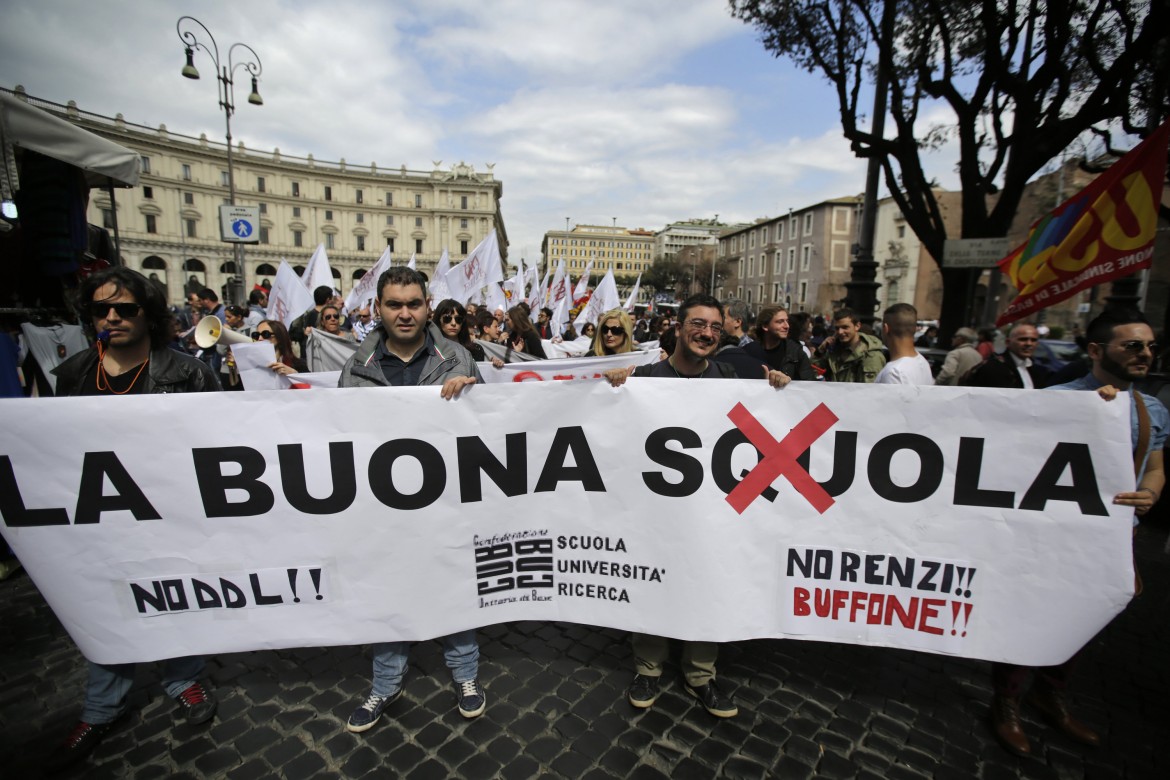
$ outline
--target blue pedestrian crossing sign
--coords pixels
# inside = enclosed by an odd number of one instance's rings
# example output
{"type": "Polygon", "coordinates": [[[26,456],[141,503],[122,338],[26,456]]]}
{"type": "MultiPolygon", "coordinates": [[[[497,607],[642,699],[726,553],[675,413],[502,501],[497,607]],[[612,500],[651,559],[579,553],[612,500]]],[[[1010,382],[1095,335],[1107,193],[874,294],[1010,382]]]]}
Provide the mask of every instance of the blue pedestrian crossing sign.
{"type": "Polygon", "coordinates": [[[226,242],[237,243],[259,243],[259,206],[239,206],[225,205],[220,207],[220,219],[221,239],[226,242]]]}

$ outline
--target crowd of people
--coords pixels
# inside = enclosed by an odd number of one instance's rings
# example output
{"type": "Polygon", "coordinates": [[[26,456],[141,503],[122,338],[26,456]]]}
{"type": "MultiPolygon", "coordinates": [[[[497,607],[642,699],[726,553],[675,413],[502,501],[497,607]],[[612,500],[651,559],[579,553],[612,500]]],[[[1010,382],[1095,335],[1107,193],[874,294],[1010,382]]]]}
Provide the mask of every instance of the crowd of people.
{"type": "MultiPolygon", "coordinates": [[[[545,359],[544,344],[556,338],[549,308],[538,309],[535,323],[525,302],[494,312],[452,300],[429,303],[425,276],[409,268],[393,267],[378,279],[376,300],[347,313],[327,287],[317,290],[314,308],[297,317],[290,328],[266,316],[263,292],[254,292],[247,307],[223,306],[210,289],[193,292],[184,311],[169,311],[159,289],[135,271],[117,267],[88,277],[80,291],[82,320],[96,345],[66,360],[56,371],[59,395],[120,395],[141,393],[214,391],[233,385],[230,349],[192,347],[188,339],[202,316],[221,317],[225,327],[274,345],[273,371],[290,374],[307,370],[302,351],[316,329],[352,342],[355,349],[340,371],[339,387],[437,386],[442,398],[454,398],[481,379],[481,373],[515,358],[545,359]]],[[[955,333],[955,346],[937,377],[916,347],[918,313],[907,303],[888,307],[875,333],[867,332],[856,313],[842,308],[826,320],[765,305],[753,320],[743,303],[698,294],[680,304],[676,316],[634,317],[621,308],[603,313],[572,341],[589,341],[585,356],[613,356],[641,349],[659,350],[659,361],[605,371],[605,379],[616,386],[634,377],[763,379],[778,391],[795,381],[965,385],[1025,389],[1093,390],[1108,399],[1124,391],[1134,399],[1131,433],[1137,487],[1118,494],[1113,501],[1143,516],[1157,502],[1164,487],[1163,453],[1170,417],[1158,399],[1136,391],[1134,384],[1146,379],[1158,350],[1150,324],[1137,311],[1106,311],[1086,329],[1088,361],[1058,383],[1030,360],[1039,335],[1033,324],[1019,323],[1008,331],[1005,351],[981,356],[977,333],[966,328],[955,333]]],[[[82,715],[52,763],[58,768],[83,760],[123,713],[135,666],[91,664],[82,715]]],[[[372,686],[347,720],[350,732],[368,731],[402,692],[410,642],[388,642],[373,647],[372,686]]],[[[1031,748],[1020,719],[1029,668],[995,664],[991,724],[996,737],[1008,750],[1027,756],[1031,748]]],[[[478,680],[479,647],[474,629],[439,638],[453,679],[457,711],[467,719],[482,715],[488,695],[478,680]]],[[[685,642],[681,662],[685,689],[714,717],[736,716],[738,707],[716,677],[717,643],[685,642]]],[[[1065,733],[1090,746],[1100,741],[1095,731],[1070,715],[1066,687],[1072,662],[1038,671],[1027,702],[1065,733]]],[[[215,716],[215,697],[199,679],[203,660],[189,657],[166,662],[162,685],[191,723],[205,722],[215,716]]],[[[669,648],[667,638],[636,633],[632,638],[636,668],[625,698],[635,708],[651,708],[658,695],[669,648]]]]}

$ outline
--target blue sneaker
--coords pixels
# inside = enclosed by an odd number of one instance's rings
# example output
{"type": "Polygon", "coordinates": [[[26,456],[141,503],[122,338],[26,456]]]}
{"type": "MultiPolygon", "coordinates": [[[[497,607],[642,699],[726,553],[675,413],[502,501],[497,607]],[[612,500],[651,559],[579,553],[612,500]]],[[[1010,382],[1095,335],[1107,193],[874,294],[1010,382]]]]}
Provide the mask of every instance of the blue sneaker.
{"type": "Polygon", "coordinates": [[[384,710],[402,694],[402,687],[388,696],[379,696],[371,693],[365,700],[351,715],[347,723],[347,731],[359,733],[369,730],[378,721],[384,710]]]}
{"type": "Polygon", "coordinates": [[[482,715],[486,708],[486,693],[476,678],[475,679],[456,684],[458,698],[458,711],[465,718],[474,718],[482,715]]]}

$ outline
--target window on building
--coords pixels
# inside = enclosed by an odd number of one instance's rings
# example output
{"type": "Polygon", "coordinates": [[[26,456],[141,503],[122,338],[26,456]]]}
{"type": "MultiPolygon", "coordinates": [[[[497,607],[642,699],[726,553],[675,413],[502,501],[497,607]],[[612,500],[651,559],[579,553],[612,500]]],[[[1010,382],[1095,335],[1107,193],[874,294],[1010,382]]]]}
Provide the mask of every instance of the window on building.
{"type": "Polygon", "coordinates": [[[757,287],[757,300],[762,303],[764,302],[764,285],[760,283],[757,287]]]}
{"type": "Polygon", "coordinates": [[[418,255],[423,253],[423,239],[415,239],[415,251],[418,255]]]}
{"type": "Polygon", "coordinates": [[[114,225],[113,212],[111,209],[101,209],[103,227],[109,229],[113,229],[114,225]]]}
{"type": "Polygon", "coordinates": [[[357,236],[357,251],[365,251],[365,236],[357,236]]]}
{"type": "Polygon", "coordinates": [[[788,248],[787,261],[787,267],[786,272],[791,273],[795,272],[795,263],[796,251],[795,247],[788,248]]]}
{"type": "Polygon", "coordinates": [[[773,303],[777,303],[780,302],[780,285],[777,283],[773,283],[772,288],[772,294],[771,298],[773,303]]]}
{"type": "Polygon", "coordinates": [[[752,290],[749,288],[747,291],[746,303],[749,305],[752,304],[752,290]]]}
{"type": "Polygon", "coordinates": [[[387,237],[386,242],[387,240],[387,246],[388,250],[392,253],[394,252],[394,248],[395,240],[393,237],[387,237]]]}
{"type": "Polygon", "coordinates": [[[229,171],[223,170],[225,171],[221,171],[221,186],[230,186],[231,182],[231,175],[229,171]]]}
{"type": "Polygon", "coordinates": [[[797,219],[795,216],[791,216],[789,223],[789,232],[788,230],[790,240],[795,239],[797,235],[797,219]]]}
{"type": "Polygon", "coordinates": [[[144,155],[140,157],[141,163],[142,173],[148,174],[151,173],[151,164],[150,157],[144,155]]]}
{"type": "Polygon", "coordinates": [[[460,222],[460,228],[463,229],[467,229],[468,227],[468,220],[466,219],[461,219],[460,222]]]}
{"type": "Polygon", "coordinates": [[[296,218],[300,218],[301,216],[301,207],[293,207],[293,217],[296,218]]]}
{"type": "Polygon", "coordinates": [[[259,243],[264,244],[269,244],[269,228],[261,226],[259,232],[259,243]]]}
{"type": "Polygon", "coordinates": [[[388,191],[385,194],[385,206],[393,206],[393,193],[388,191]]]}
{"type": "Polygon", "coordinates": [[[423,226],[423,219],[420,217],[416,217],[415,220],[415,227],[420,228],[423,226]]]}
{"type": "Polygon", "coordinates": [[[263,202],[258,203],[259,213],[262,214],[267,214],[267,204],[263,202]]]}
{"type": "Polygon", "coordinates": [[[811,263],[812,246],[807,244],[802,247],[801,264],[801,271],[809,271],[811,263]]]}
{"type": "Polygon", "coordinates": [[[294,247],[303,247],[303,231],[293,231],[293,243],[294,247]]]}
{"type": "Polygon", "coordinates": [[[327,202],[332,200],[332,190],[331,186],[327,185],[324,188],[324,198],[327,202]]]}
{"type": "Polygon", "coordinates": [[[777,243],[783,240],[783,222],[777,222],[775,226],[775,235],[774,239],[777,243]]]}
{"type": "Polygon", "coordinates": [[[754,256],[749,259],[747,276],[754,276],[755,272],[754,256]]]}
{"type": "Polygon", "coordinates": [[[806,302],[807,298],[807,288],[808,284],[805,280],[799,283],[799,293],[798,291],[799,298],[798,300],[799,304],[803,306],[806,302]]]}
{"type": "Polygon", "coordinates": [[[901,225],[897,227],[897,236],[900,240],[905,237],[906,227],[905,225],[901,225]]]}
{"type": "Polygon", "coordinates": [[[422,208],[422,194],[415,194],[414,199],[415,208],[422,208]]]}
{"type": "Polygon", "coordinates": [[[803,231],[805,236],[811,235],[813,231],[813,226],[814,214],[811,212],[804,214],[804,229],[803,231]]]}
{"type": "Polygon", "coordinates": [[[782,263],[781,261],[782,253],[778,250],[774,254],[773,271],[774,274],[780,274],[782,269],[781,268],[782,263]]]}
{"type": "Polygon", "coordinates": [[[333,221],[333,210],[325,210],[324,215],[325,221],[333,221]]]}
{"type": "Polygon", "coordinates": [[[156,216],[149,214],[145,216],[146,232],[152,234],[157,233],[156,216]]]}
{"type": "Polygon", "coordinates": [[[153,188],[150,186],[143,186],[143,197],[147,199],[153,199],[153,188]]]}
{"type": "Polygon", "coordinates": [[[335,234],[331,233],[325,233],[325,244],[326,248],[331,250],[335,248],[335,234]]]}
{"type": "Polygon", "coordinates": [[[748,244],[749,248],[754,248],[755,244],[755,233],[753,232],[749,234],[748,240],[749,238],[748,244]]]}
{"type": "Polygon", "coordinates": [[[460,240],[460,255],[468,255],[468,244],[469,242],[465,240],[460,240]]]}
{"type": "Polygon", "coordinates": [[[468,207],[468,199],[466,195],[460,197],[461,209],[466,210],[468,207]]]}
{"type": "Polygon", "coordinates": [[[291,182],[291,187],[292,197],[300,197],[300,191],[299,182],[298,181],[291,182]]]}
{"type": "Polygon", "coordinates": [[[394,224],[394,216],[392,215],[387,215],[386,218],[386,225],[391,226],[395,225],[394,224]]]}
{"type": "Polygon", "coordinates": [[[196,230],[196,220],[192,219],[185,220],[186,226],[186,236],[189,238],[193,238],[197,237],[196,230]]]}
{"type": "Polygon", "coordinates": [[[356,222],[360,224],[360,223],[364,223],[364,215],[363,213],[360,213],[356,214],[356,222]]]}
{"type": "Polygon", "coordinates": [[[194,205],[194,194],[190,192],[184,192],[184,205],[194,205]]]}
{"type": "Polygon", "coordinates": [[[262,193],[266,191],[266,183],[264,177],[257,177],[257,191],[262,193]]]}
{"type": "Polygon", "coordinates": [[[181,168],[182,172],[182,179],[186,181],[191,181],[192,176],[192,172],[190,164],[182,164],[181,168]]]}
{"type": "Polygon", "coordinates": [[[359,204],[363,204],[363,191],[360,189],[355,189],[355,202],[359,204]]]}

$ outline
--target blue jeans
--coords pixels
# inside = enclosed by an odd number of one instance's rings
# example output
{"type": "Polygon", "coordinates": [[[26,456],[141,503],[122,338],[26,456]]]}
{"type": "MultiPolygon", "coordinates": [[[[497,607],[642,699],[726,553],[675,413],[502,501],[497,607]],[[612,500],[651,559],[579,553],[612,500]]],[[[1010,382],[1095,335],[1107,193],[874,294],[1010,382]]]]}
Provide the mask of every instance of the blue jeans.
{"type": "MultiPolygon", "coordinates": [[[[136,664],[103,665],[88,661],[89,671],[85,701],[81,716],[82,721],[92,724],[102,724],[111,722],[121,715],[125,708],[125,700],[134,680],[136,664]]],[[[203,657],[195,656],[169,659],[165,663],[161,682],[168,696],[175,698],[195,681],[205,668],[203,657]]]]}
{"type": "MultiPolygon", "coordinates": [[[[407,664],[411,642],[390,642],[373,645],[373,677],[372,694],[379,696],[389,696],[401,688],[407,664]]],[[[474,629],[441,637],[446,663],[456,684],[473,680],[478,676],[479,651],[474,629]]]]}

